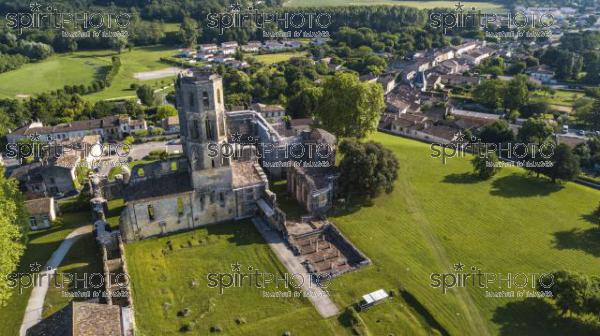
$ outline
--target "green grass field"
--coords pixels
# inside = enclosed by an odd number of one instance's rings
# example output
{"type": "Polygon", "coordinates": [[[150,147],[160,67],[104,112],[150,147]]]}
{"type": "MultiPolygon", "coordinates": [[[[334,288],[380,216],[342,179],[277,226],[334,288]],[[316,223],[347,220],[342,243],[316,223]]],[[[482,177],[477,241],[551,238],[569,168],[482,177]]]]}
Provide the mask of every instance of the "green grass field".
{"type": "Polygon", "coordinates": [[[102,257],[95,239],[91,233],[82,237],[74,244],[66,255],[58,269],[55,279],[51,281],[44,302],[43,317],[47,317],[62,309],[73,301],[85,301],[94,297],[79,297],[74,299],[70,296],[64,294],[64,292],[72,293],[90,291],[96,291],[100,295],[104,288],[83,288],[83,281],[78,281],[76,289],[74,283],[69,280],[71,276],[75,279],[82,279],[85,275],[92,276],[95,280],[94,284],[100,284],[99,277],[95,274],[103,274],[102,257]]]}
{"type": "MultiPolygon", "coordinates": [[[[382,5],[401,6],[412,7],[420,9],[443,8],[454,8],[457,3],[450,1],[415,1],[393,0],[352,0],[348,1],[344,0],[289,0],[284,3],[284,7],[321,7],[344,6],[371,6],[382,5]]],[[[469,7],[475,7],[478,9],[498,9],[503,6],[489,2],[465,2],[464,4],[469,7]]]]}
{"type": "MultiPolygon", "coordinates": [[[[88,223],[90,214],[86,212],[79,212],[77,213],[66,213],[62,215],[60,220],[49,229],[38,231],[33,231],[29,233],[29,241],[24,255],[17,272],[24,273],[31,273],[30,265],[37,263],[43,265],[47,262],[53,252],[70,232],[79,227],[88,223]]],[[[21,293],[15,290],[7,305],[0,308],[0,336],[11,336],[18,335],[19,330],[32,288],[27,288],[21,293]]]]}
{"type": "Polygon", "coordinates": [[[83,84],[87,85],[92,82],[103,68],[110,65],[110,58],[106,58],[86,57],[82,54],[78,53],[66,54],[54,55],[46,60],[35,63],[27,64],[16,70],[10,71],[0,74],[0,98],[14,98],[18,95],[29,95],[54,90],[61,88],[65,85],[83,84]]]}
{"type": "MultiPolygon", "coordinates": [[[[406,288],[450,334],[463,335],[566,335],[570,332],[558,322],[547,320],[547,305],[542,302],[500,298],[486,298],[484,290],[479,288],[451,289],[446,295],[439,289],[431,288],[431,272],[452,272],[454,263],[463,263],[467,272],[472,265],[488,273],[541,273],[564,269],[599,275],[600,265],[600,245],[597,226],[592,223],[591,214],[597,206],[600,192],[574,183],[569,183],[559,186],[525,175],[522,169],[505,168],[491,180],[481,182],[470,175],[472,168],[467,159],[451,158],[446,166],[438,159],[430,158],[429,145],[380,133],[371,137],[394,151],[400,163],[399,177],[392,194],[379,197],[371,205],[350,213],[336,215],[329,218],[374,262],[372,267],[336,278],[332,283],[334,297],[340,305],[348,305],[363,294],[379,288],[391,289],[406,288]]],[[[390,309],[369,311],[361,315],[373,335],[403,334],[396,326],[396,316],[402,312],[403,307],[390,304],[390,309]]],[[[490,290],[498,290],[497,286],[491,286],[490,290]]]]}
{"type": "Polygon", "coordinates": [[[265,243],[260,235],[249,221],[220,224],[163,238],[150,239],[126,245],[126,255],[131,278],[137,324],[140,335],[179,335],[181,327],[190,322],[195,323],[194,335],[207,335],[211,326],[220,326],[223,335],[281,335],[288,330],[293,335],[322,335],[339,334],[343,332],[336,320],[322,320],[307,299],[301,298],[282,298],[262,297],[263,292],[287,291],[281,281],[277,289],[273,283],[263,289],[245,282],[243,286],[225,288],[222,295],[218,288],[209,288],[207,275],[211,273],[232,274],[232,264],[239,263],[241,272],[247,274],[256,271],[272,274],[280,279],[285,270],[265,243]],[[186,307],[189,311],[188,316],[179,316],[186,307]],[[170,241],[172,249],[167,246],[170,241]]]}
{"type": "Polygon", "coordinates": [[[531,101],[538,102],[544,101],[551,105],[554,108],[560,111],[571,112],[574,106],[575,101],[585,96],[584,92],[577,92],[565,90],[556,90],[554,94],[545,93],[541,92],[534,92],[531,97],[531,101]]]}
{"type": "Polygon", "coordinates": [[[283,52],[279,53],[269,54],[256,55],[248,54],[248,56],[254,57],[258,61],[267,64],[272,64],[289,60],[290,58],[295,57],[306,56],[306,52],[283,52]]]}
{"type": "MultiPolygon", "coordinates": [[[[25,65],[19,69],[0,74],[0,98],[13,98],[18,95],[29,95],[59,89],[65,85],[82,84],[88,85],[96,78],[102,67],[110,65],[112,56],[119,54],[109,50],[100,51],[85,51],[66,54],[55,55],[44,61],[25,65]]],[[[172,81],[173,77],[142,81],[133,77],[136,72],[141,72],[157,70],[170,67],[160,61],[161,57],[173,56],[178,50],[161,46],[136,47],[131,51],[125,50],[120,54],[122,66],[111,86],[99,92],[82,96],[87,100],[94,101],[113,98],[135,98],[135,91],[129,88],[132,83],[147,84],[155,87],[169,85],[172,81]]]]}

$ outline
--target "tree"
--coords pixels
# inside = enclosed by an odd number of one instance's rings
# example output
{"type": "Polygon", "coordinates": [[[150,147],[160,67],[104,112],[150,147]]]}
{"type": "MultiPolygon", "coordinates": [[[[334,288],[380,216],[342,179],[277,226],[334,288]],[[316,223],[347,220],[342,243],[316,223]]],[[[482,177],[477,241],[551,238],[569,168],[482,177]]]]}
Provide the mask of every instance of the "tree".
{"type": "Polygon", "coordinates": [[[19,191],[16,180],[4,178],[4,169],[0,169],[0,252],[0,275],[0,305],[6,303],[12,293],[9,286],[7,276],[16,270],[17,266],[25,248],[28,215],[24,206],[24,200],[22,195],[19,191]]]}
{"type": "Polygon", "coordinates": [[[320,98],[322,95],[322,89],[317,87],[310,87],[302,90],[288,100],[286,107],[286,111],[288,115],[292,116],[292,118],[306,118],[310,117],[314,114],[319,102],[320,98]]]}
{"type": "Polygon", "coordinates": [[[391,151],[380,144],[372,141],[362,143],[355,140],[344,140],[340,146],[340,151],[343,157],[340,163],[339,192],[349,201],[351,196],[356,195],[367,199],[378,196],[382,192],[390,193],[393,190],[394,182],[397,178],[398,162],[394,155],[391,151]]]}
{"type": "Polygon", "coordinates": [[[499,170],[498,163],[499,161],[497,155],[493,152],[489,152],[482,155],[476,155],[471,161],[474,169],[474,173],[479,177],[483,179],[488,179],[496,174],[499,170]]]}
{"type": "Polygon", "coordinates": [[[183,20],[180,27],[179,33],[179,37],[181,41],[185,46],[190,48],[195,46],[198,38],[200,34],[200,29],[197,23],[193,18],[186,16],[183,20]]]}
{"type": "Polygon", "coordinates": [[[545,174],[552,179],[552,183],[558,180],[564,180],[566,181],[571,180],[577,176],[580,172],[579,161],[570,148],[565,144],[559,144],[556,148],[551,158],[552,166],[543,172],[545,174]]]}
{"type": "Polygon", "coordinates": [[[596,98],[591,108],[583,110],[580,112],[578,111],[576,115],[582,121],[588,125],[591,129],[596,130],[600,130],[600,99],[596,98]]]}
{"type": "Polygon", "coordinates": [[[554,131],[552,127],[544,119],[538,118],[530,118],[525,121],[521,127],[518,132],[518,139],[523,142],[530,143],[540,144],[550,137],[554,131]]]}
{"type": "Polygon", "coordinates": [[[553,283],[549,288],[545,288],[540,282],[537,286],[538,290],[543,291],[549,290],[553,294],[554,302],[563,315],[569,312],[580,312],[584,310],[588,290],[590,285],[587,278],[582,275],[565,271],[552,272],[553,283]]]}
{"type": "Polygon", "coordinates": [[[177,116],[177,110],[171,105],[162,105],[157,108],[156,117],[156,119],[161,120],[166,118],[170,116],[177,116]]]}
{"type": "Polygon", "coordinates": [[[355,74],[347,73],[336,73],[334,76],[326,80],[323,86],[323,92],[316,110],[315,114],[322,124],[324,128],[336,135],[338,137],[352,137],[363,138],[370,132],[376,130],[379,121],[380,113],[384,106],[383,89],[379,84],[373,83],[361,82],[355,74]]]}
{"type": "Polygon", "coordinates": [[[154,102],[154,91],[151,86],[145,85],[141,85],[136,89],[136,93],[138,97],[143,104],[147,106],[152,106],[154,102]]]}
{"type": "Polygon", "coordinates": [[[527,85],[527,76],[523,75],[516,75],[508,84],[504,93],[504,107],[508,110],[519,109],[528,102],[529,98],[529,91],[527,85]]]}
{"type": "Polygon", "coordinates": [[[506,143],[514,141],[514,134],[510,126],[506,121],[502,120],[498,120],[491,124],[483,127],[479,135],[482,142],[489,143],[499,144],[500,143],[506,143]]]}
{"type": "Polygon", "coordinates": [[[475,101],[489,108],[494,109],[498,108],[500,105],[504,96],[504,84],[501,80],[494,79],[490,80],[484,80],[481,84],[477,85],[473,91],[473,97],[475,101]]]}

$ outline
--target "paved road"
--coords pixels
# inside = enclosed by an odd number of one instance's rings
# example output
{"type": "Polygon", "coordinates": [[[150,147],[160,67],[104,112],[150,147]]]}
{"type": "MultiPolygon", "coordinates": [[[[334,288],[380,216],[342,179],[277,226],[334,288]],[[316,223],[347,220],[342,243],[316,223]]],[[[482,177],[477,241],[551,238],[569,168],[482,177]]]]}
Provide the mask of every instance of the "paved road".
{"type": "Polygon", "coordinates": [[[52,255],[48,262],[45,266],[45,270],[40,272],[40,285],[33,288],[26,308],[25,313],[20,330],[20,336],[25,336],[28,329],[42,320],[42,314],[45,298],[50,282],[51,276],[55,274],[57,269],[60,265],[65,256],[75,242],[83,236],[92,232],[92,225],[85,225],[71,232],[52,255]]]}
{"type": "MultiPolygon", "coordinates": [[[[271,229],[261,219],[253,218],[253,222],[267,243],[282,263],[291,274],[299,274],[305,279],[311,278],[305,268],[300,262],[298,258],[289,250],[279,233],[271,229]]],[[[339,314],[339,309],[331,299],[327,293],[315,284],[308,281],[303,281],[302,288],[304,293],[315,307],[322,317],[328,318],[339,314]]]]}

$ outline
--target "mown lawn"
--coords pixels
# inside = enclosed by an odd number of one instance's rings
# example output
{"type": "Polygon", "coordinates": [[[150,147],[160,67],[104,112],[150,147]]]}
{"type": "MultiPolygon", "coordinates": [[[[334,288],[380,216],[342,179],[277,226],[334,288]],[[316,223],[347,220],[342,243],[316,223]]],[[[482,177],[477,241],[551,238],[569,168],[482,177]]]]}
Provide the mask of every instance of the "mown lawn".
{"type": "Polygon", "coordinates": [[[88,85],[97,78],[102,68],[111,64],[111,57],[116,55],[120,56],[122,65],[119,72],[113,81],[111,86],[101,91],[83,96],[83,98],[92,101],[115,98],[136,98],[136,92],[130,88],[131,83],[147,84],[157,88],[171,84],[173,77],[167,77],[159,79],[142,81],[133,77],[136,72],[141,72],[157,70],[169,67],[170,65],[160,62],[161,57],[173,56],[177,53],[176,49],[163,46],[146,46],[134,48],[130,51],[126,50],[119,54],[112,50],[86,51],[55,55],[46,60],[36,63],[28,64],[16,70],[0,74],[0,98],[5,97],[13,98],[19,94],[29,95],[59,89],[65,85],[82,84],[88,85]]]}
{"type": "Polygon", "coordinates": [[[246,282],[241,286],[225,288],[222,295],[217,288],[209,288],[208,274],[230,274],[237,273],[235,264],[239,264],[239,272],[246,274],[257,272],[274,275],[275,279],[280,279],[285,270],[265,243],[250,221],[224,223],[166,237],[150,239],[126,245],[126,255],[131,278],[137,324],[140,335],[179,335],[182,327],[194,323],[194,330],[188,334],[208,335],[211,327],[220,327],[222,335],[281,335],[288,330],[293,335],[316,335],[347,334],[335,318],[330,320],[322,320],[308,300],[301,298],[283,298],[263,297],[263,292],[287,292],[283,282],[279,280],[277,288],[272,282],[264,290],[246,282]]]}
{"type": "MultiPolygon", "coordinates": [[[[320,7],[343,6],[368,6],[385,5],[413,7],[421,9],[442,8],[455,8],[456,3],[449,1],[415,1],[393,0],[323,0],[289,0],[284,3],[284,7],[320,7]]],[[[498,9],[503,6],[489,2],[465,2],[465,8],[476,7],[476,9],[498,9]]]]}
{"type": "Polygon", "coordinates": [[[297,57],[306,56],[306,52],[280,52],[282,53],[264,54],[260,55],[252,54],[247,55],[253,57],[260,62],[267,64],[272,64],[280,62],[286,61],[293,57],[297,57]]]}
{"type": "Polygon", "coordinates": [[[98,274],[103,274],[102,257],[100,251],[92,232],[82,237],[74,244],[66,255],[58,269],[57,273],[51,282],[44,301],[43,317],[49,316],[60,310],[73,301],[85,301],[93,299],[94,295],[73,298],[71,295],[65,295],[65,292],[73,294],[87,292],[95,292],[99,295],[94,297],[100,297],[103,291],[103,286],[98,288],[94,286],[100,286],[101,282],[98,274]],[[91,284],[95,287],[83,287],[87,285],[82,279],[89,277],[93,279],[91,284]],[[80,279],[77,281],[70,281],[70,279],[80,279]]]}
{"type": "MultiPolygon", "coordinates": [[[[75,213],[65,213],[61,217],[52,227],[46,230],[36,231],[30,232],[28,245],[17,272],[22,273],[32,273],[32,265],[36,264],[45,265],[51,255],[69,233],[78,227],[88,224],[90,216],[88,212],[79,212],[75,213]]],[[[0,336],[11,336],[18,335],[19,330],[32,288],[25,288],[20,294],[16,288],[7,305],[0,308],[0,336]]]]}
{"type": "MultiPolygon", "coordinates": [[[[336,278],[331,285],[334,297],[340,306],[350,305],[365,293],[381,288],[398,291],[403,287],[424,306],[411,305],[429,325],[440,324],[452,335],[568,335],[570,331],[560,324],[548,320],[547,305],[540,301],[505,298],[486,298],[484,289],[450,289],[446,295],[431,286],[431,272],[452,273],[454,264],[461,263],[467,273],[473,266],[487,273],[545,273],[561,269],[579,271],[589,275],[600,275],[600,244],[598,227],[592,223],[591,215],[600,200],[600,191],[572,183],[557,185],[528,176],[521,169],[505,168],[490,181],[481,181],[470,176],[472,168],[468,159],[451,158],[446,165],[430,157],[429,145],[399,137],[378,133],[371,137],[395,152],[400,164],[399,176],[392,194],[379,197],[370,206],[329,217],[374,263],[366,269],[336,278]]],[[[360,314],[372,335],[405,334],[396,321],[406,308],[400,303],[391,302],[386,309],[375,309],[360,314]]],[[[489,291],[498,291],[498,286],[490,285],[489,291]]]]}
{"type": "Polygon", "coordinates": [[[16,70],[10,71],[0,74],[0,98],[14,98],[18,95],[29,95],[54,90],[61,88],[65,85],[78,85],[83,84],[87,86],[98,76],[104,67],[110,65],[110,58],[85,57],[80,53],[74,53],[72,54],[66,54],[54,55],[43,61],[35,63],[27,64],[16,70]]]}

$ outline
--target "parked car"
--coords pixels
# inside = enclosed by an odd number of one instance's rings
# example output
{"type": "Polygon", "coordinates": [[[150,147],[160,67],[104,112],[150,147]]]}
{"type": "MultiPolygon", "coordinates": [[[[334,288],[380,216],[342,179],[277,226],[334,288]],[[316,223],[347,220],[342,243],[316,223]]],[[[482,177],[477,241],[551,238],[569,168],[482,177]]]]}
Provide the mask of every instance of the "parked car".
{"type": "Polygon", "coordinates": [[[585,131],[583,130],[579,130],[578,129],[577,134],[581,136],[585,136],[585,131]]]}

